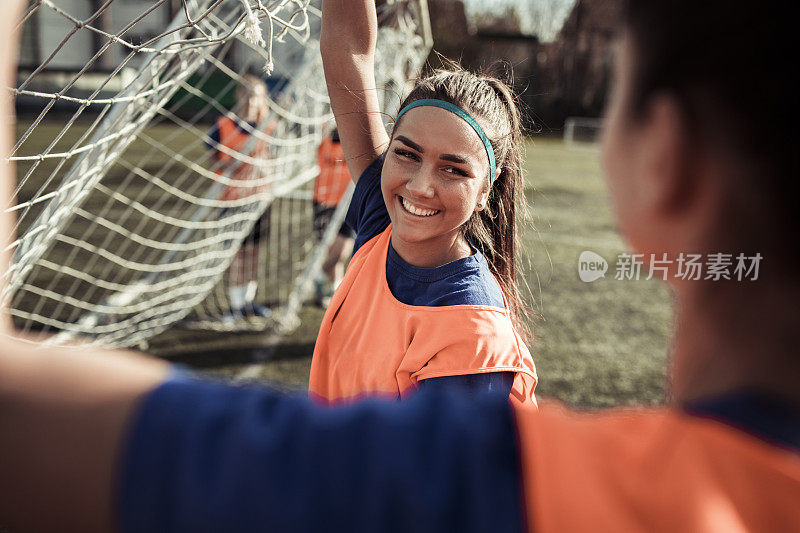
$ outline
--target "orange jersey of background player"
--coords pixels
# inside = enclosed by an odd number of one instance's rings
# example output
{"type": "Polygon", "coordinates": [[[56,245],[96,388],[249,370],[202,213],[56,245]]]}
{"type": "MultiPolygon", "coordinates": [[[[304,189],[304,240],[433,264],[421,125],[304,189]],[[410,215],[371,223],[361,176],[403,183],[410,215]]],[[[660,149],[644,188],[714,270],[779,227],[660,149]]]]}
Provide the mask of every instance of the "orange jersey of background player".
{"type": "Polygon", "coordinates": [[[322,142],[318,148],[318,162],[320,173],[314,185],[313,200],[327,206],[337,206],[351,181],[351,177],[345,162],[341,144],[328,136],[322,142]]]}
{"type": "MultiPolygon", "coordinates": [[[[215,152],[215,160],[222,165],[215,171],[219,174],[226,174],[227,168],[234,167],[228,178],[235,180],[252,180],[265,177],[258,174],[264,174],[263,170],[259,173],[256,166],[250,163],[238,160],[234,154],[239,153],[248,157],[260,160],[266,160],[269,156],[268,146],[265,140],[255,138],[254,145],[250,150],[248,144],[254,134],[242,130],[234,120],[226,116],[218,117],[216,124],[219,134],[219,144],[223,147],[215,152]]],[[[250,187],[227,185],[219,199],[227,201],[238,200],[269,188],[269,183],[263,185],[250,187]]],[[[274,122],[265,129],[267,134],[274,130],[274,122]]]]}

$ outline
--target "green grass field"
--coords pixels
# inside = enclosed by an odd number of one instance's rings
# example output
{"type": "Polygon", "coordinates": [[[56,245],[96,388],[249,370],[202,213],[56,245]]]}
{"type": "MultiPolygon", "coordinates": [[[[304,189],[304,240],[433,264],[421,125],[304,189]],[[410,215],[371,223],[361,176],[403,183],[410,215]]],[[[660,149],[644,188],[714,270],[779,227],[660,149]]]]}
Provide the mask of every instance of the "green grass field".
{"type": "MultiPolygon", "coordinates": [[[[607,200],[598,161],[598,150],[592,147],[567,148],[559,140],[542,137],[527,141],[525,162],[527,198],[532,218],[521,231],[523,263],[520,268],[530,289],[531,309],[535,317],[531,325],[535,338],[530,347],[540,375],[539,395],[556,397],[574,405],[596,407],[624,404],[651,404],[663,401],[663,389],[667,344],[671,323],[669,296],[664,286],[651,281],[617,281],[613,279],[615,258],[624,248],[615,228],[607,200]],[[577,269],[578,257],[583,250],[591,250],[603,256],[610,264],[606,278],[590,283],[580,282],[577,269]]],[[[302,325],[278,346],[268,352],[268,361],[258,366],[252,366],[253,355],[266,340],[263,334],[237,333],[222,337],[218,334],[174,328],[152,340],[148,350],[223,376],[240,375],[245,368],[251,379],[270,382],[286,388],[304,388],[307,384],[311,355],[322,313],[320,309],[309,306],[302,310],[302,325]],[[228,349],[205,353],[181,353],[183,346],[222,345],[228,349]]],[[[43,126],[36,144],[46,145],[49,130],[43,126]]],[[[152,135],[168,135],[170,130],[153,129],[152,135]]],[[[18,172],[23,172],[26,165],[19,165],[18,172]]],[[[32,193],[36,183],[26,188],[32,193]]],[[[143,149],[134,144],[129,150],[143,149]]]]}
{"type": "Polygon", "coordinates": [[[615,226],[607,198],[599,165],[599,153],[596,149],[566,148],[559,140],[540,139],[528,142],[526,157],[526,190],[533,218],[533,228],[526,229],[522,236],[524,254],[532,264],[525,272],[535,300],[533,307],[541,317],[533,323],[536,339],[531,347],[540,376],[539,394],[554,396],[575,405],[596,407],[624,404],[655,404],[663,401],[667,345],[671,324],[670,298],[665,286],[654,281],[614,281],[614,265],[617,256],[624,248],[615,226]],[[591,283],[583,283],[578,276],[578,257],[583,250],[591,250],[603,256],[610,264],[606,277],[591,283]]]}

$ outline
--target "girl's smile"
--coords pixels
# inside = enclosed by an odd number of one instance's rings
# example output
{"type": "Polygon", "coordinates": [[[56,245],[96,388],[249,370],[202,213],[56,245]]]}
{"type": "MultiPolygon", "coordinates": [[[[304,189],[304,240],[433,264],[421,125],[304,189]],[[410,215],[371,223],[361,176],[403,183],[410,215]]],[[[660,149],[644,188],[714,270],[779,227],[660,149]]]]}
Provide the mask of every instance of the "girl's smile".
{"type": "Polygon", "coordinates": [[[423,207],[413,203],[406,199],[401,196],[397,196],[404,211],[412,215],[422,217],[431,217],[441,212],[437,209],[427,209],[423,207]]]}

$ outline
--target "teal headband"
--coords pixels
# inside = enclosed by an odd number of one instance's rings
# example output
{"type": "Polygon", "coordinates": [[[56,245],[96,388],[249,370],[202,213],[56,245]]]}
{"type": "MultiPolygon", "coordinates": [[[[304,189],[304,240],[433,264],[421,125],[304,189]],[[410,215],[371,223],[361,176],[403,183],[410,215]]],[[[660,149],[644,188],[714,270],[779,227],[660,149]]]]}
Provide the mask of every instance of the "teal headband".
{"type": "Polygon", "coordinates": [[[455,114],[469,124],[478,135],[483,143],[487,154],[490,166],[489,177],[489,186],[492,187],[496,172],[496,167],[494,151],[488,138],[479,124],[465,111],[459,107],[449,102],[436,99],[421,99],[413,102],[404,107],[399,113],[397,117],[396,122],[409,110],[417,107],[428,106],[442,108],[455,114]]]}

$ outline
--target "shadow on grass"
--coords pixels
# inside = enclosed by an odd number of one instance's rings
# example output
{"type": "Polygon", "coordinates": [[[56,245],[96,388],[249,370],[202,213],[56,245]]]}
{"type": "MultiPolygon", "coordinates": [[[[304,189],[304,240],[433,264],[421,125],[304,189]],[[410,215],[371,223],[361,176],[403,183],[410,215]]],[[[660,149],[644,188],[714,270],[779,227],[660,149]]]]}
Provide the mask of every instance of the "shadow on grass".
{"type": "Polygon", "coordinates": [[[281,343],[276,348],[268,347],[236,348],[178,355],[168,358],[172,362],[187,365],[199,369],[210,369],[225,366],[249,365],[256,363],[264,363],[304,358],[309,358],[313,352],[314,342],[281,343]]]}

